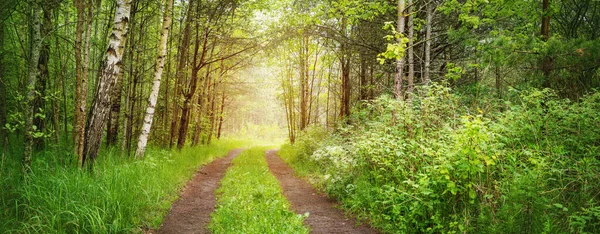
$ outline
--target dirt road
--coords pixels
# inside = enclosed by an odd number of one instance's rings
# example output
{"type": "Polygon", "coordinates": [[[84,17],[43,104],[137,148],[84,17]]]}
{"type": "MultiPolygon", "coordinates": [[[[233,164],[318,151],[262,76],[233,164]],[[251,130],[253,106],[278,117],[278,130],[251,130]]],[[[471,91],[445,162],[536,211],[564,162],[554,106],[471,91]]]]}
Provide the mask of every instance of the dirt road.
{"type": "Polygon", "coordinates": [[[218,159],[200,169],[195,175],[192,180],[188,182],[179,199],[174,203],[157,233],[210,233],[206,226],[210,223],[210,213],[216,208],[216,203],[215,190],[219,187],[219,183],[232,161],[243,149],[237,149],[228,153],[226,157],[218,159]]]}
{"type": "Polygon", "coordinates": [[[276,153],[276,151],[266,151],[266,158],[269,165],[269,169],[279,181],[285,196],[292,205],[292,209],[299,214],[309,213],[309,217],[305,220],[305,224],[309,225],[311,233],[377,233],[377,231],[365,225],[356,226],[354,219],[345,217],[342,211],[335,208],[336,203],[325,196],[319,193],[310,185],[306,181],[294,176],[294,172],[276,153]]]}

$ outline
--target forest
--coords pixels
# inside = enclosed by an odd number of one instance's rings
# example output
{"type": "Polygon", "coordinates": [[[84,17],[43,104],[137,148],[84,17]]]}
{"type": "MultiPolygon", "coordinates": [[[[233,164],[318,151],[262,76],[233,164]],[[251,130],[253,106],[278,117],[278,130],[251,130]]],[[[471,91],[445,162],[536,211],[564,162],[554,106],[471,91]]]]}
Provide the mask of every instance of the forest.
{"type": "Polygon", "coordinates": [[[600,0],[13,0],[0,0],[0,233],[187,233],[345,233],[600,233],[600,0]],[[316,199],[301,202],[303,195],[316,199]]]}

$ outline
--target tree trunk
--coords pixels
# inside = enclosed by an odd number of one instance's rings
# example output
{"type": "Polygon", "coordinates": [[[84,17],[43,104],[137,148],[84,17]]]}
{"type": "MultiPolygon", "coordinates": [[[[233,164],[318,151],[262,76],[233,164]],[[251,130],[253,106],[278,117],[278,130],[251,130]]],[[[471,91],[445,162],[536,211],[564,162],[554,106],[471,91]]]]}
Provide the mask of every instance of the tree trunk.
{"type": "Polygon", "coordinates": [[[550,17],[549,13],[550,4],[550,0],[543,0],[542,7],[543,8],[542,11],[543,17],[542,15],[541,34],[543,38],[545,42],[546,41],[549,39],[550,35],[550,17]]]}
{"type": "Polygon", "coordinates": [[[120,69],[120,70],[115,86],[112,91],[111,96],[111,110],[108,123],[107,130],[107,146],[115,146],[117,143],[120,124],[120,117],[122,98],[123,80],[125,69],[120,69]]]}
{"type": "Polygon", "coordinates": [[[226,98],[225,94],[225,90],[223,90],[222,93],[220,109],[219,115],[219,119],[217,135],[217,139],[219,139],[221,138],[222,128],[224,120],[224,116],[225,98],[226,98]]]}
{"type": "MultiPolygon", "coordinates": [[[[397,59],[396,66],[396,73],[394,79],[394,94],[397,100],[403,100],[403,70],[405,61],[404,60],[404,56],[397,59]]],[[[404,33],[405,23],[404,11],[405,9],[405,0],[398,0],[397,9],[398,13],[397,28],[397,32],[402,34],[404,33]]]]}
{"type": "MultiPolygon", "coordinates": [[[[0,126],[5,126],[7,120],[6,115],[6,84],[5,86],[6,78],[4,75],[4,50],[3,52],[4,46],[4,21],[0,21],[0,126]]],[[[0,127],[0,142],[4,142],[6,134],[4,127],[0,127]]]]}
{"type": "Polygon", "coordinates": [[[117,6],[114,18],[114,24],[106,53],[105,65],[101,76],[98,81],[96,94],[92,105],[91,114],[87,124],[84,151],[84,157],[82,161],[82,167],[87,160],[91,169],[94,161],[97,156],[101,143],[103,135],[103,130],[106,124],[110,110],[110,97],[111,91],[120,71],[122,63],[123,47],[122,40],[127,34],[131,3],[132,0],[117,0],[117,6]]]}
{"type": "Polygon", "coordinates": [[[366,56],[364,52],[360,53],[360,70],[359,74],[360,78],[360,99],[363,100],[367,100],[368,98],[368,93],[367,74],[367,60],[366,56]]]}
{"type": "Polygon", "coordinates": [[[300,130],[304,130],[306,128],[308,119],[308,113],[307,115],[308,107],[308,68],[307,70],[308,62],[308,36],[303,35],[301,39],[300,58],[300,126],[300,130]]]}
{"type": "MultiPolygon", "coordinates": [[[[188,92],[184,96],[184,101],[180,123],[178,140],[177,145],[178,149],[182,149],[185,145],[187,138],[189,123],[190,112],[192,107],[191,103],[195,94],[197,89],[198,77],[198,73],[204,64],[208,43],[209,28],[206,26],[204,33],[204,39],[202,45],[202,53],[198,64],[198,54],[200,46],[200,42],[197,34],[196,37],[196,43],[193,61],[192,77],[189,84],[188,92]]],[[[214,52],[214,47],[210,54],[214,52]]],[[[198,25],[196,25],[197,31],[198,29],[198,25]]]]}
{"type": "Polygon", "coordinates": [[[342,82],[341,87],[342,92],[341,99],[340,107],[341,107],[340,117],[346,117],[350,115],[350,94],[351,90],[350,83],[350,59],[348,54],[345,54],[348,52],[342,52],[345,53],[341,61],[341,67],[342,73],[341,71],[342,76],[341,78],[342,82]]]}
{"type": "MultiPolygon", "coordinates": [[[[115,82],[114,87],[111,92],[111,103],[109,119],[107,125],[107,146],[114,146],[117,144],[120,125],[120,118],[122,103],[122,98],[124,82],[125,69],[120,69],[120,70],[115,82]]],[[[128,37],[123,37],[121,44],[125,47],[130,46],[129,43],[128,37]]],[[[135,15],[135,7],[131,13],[130,17],[132,18],[132,25],[135,15]]],[[[133,59],[133,50],[134,49],[130,48],[130,61],[134,60],[133,59]]],[[[131,35],[131,41],[133,41],[133,32],[131,35]]],[[[121,149],[124,149],[124,145],[123,145],[121,149]]],[[[125,60],[126,58],[122,59],[125,60]]]]}
{"type": "Polygon", "coordinates": [[[34,110],[31,104],[35,97],[36,79],[39,71],[38,66],[42,41],[41,32],[41,15],[42,11],[39,0],[32,3],[33,11],[31,29],[31,44],[29,60],[28,75],[26,86],[26,97],[27,106],[25,109],[25,139],[23,160],[23,164],[25,172],[30,172],[31,157],[33,152],[33,139],[34,141],[33,133],[37,131],[33,128],[34,110]]]}
{"type": "MultiPolygon", "coordinates": [[[[75,154],[78,155],[79,165],[83,165],[85,129],[86,117],[87,85],[87,75],[88,66],[87,59],[83,57],[85,45],[89,44],[88,42],[84,42],[84,30],[91,27],[91,25],[86,25],[88,21],[86,19],[86,7],[92,7],[90,6],[86,6],[85,0],[75,0],[74,4],[77,11],[77,21],[75,35],[75,51],[76,73],[76,95],[75,99],[74,130],[75,154]]],[[[87,41],[87,36],[85,38],[87,41]]]]}
{"type": "Polygon", "coordinates": [[[408,47],[408,68],[409,66],[408,76],[407,97],[410,101],[413,91],[414,87],[414,47],[413,49],[414,43],[414,15],[412,11],[413,7],[413,0],[408,0],[408,30],[408,40],[409,38],[408,47]]]}
{"type": "MultiPolygon", "coordinates": [[[[550,36],[550,0],[543,0],[542,6],[543,10],[542,13],[541,34],[544,41],[548,41],[550,36]]],[[[549,56],[545,56],[542,60],[541,68],[544,79],[543,87],[547,88],[551,88],[551,77],[550,77],[552,69],[552,60],[549,56]]]]}
{"type": "MultiPolygon", "coordinates": [[[[172,58],[173,37],[168,37],[167,59],[166,64],[167,68],[165,82],[166,87],[163,88],[164,92],[164,110],[162,113],[161,117],[163,137],[161,139],[161,143],[164,147],[169,145],[168,141],[170,140],[170,135],[165,134],[168,130],[170,125],[168,119],[169,113],[168,109],[169,105],[170,82],[171,78],[172,58]]],[[[174,12],[175,11],[171,10],[171,18],[174,19],[174,12]]],[[[175,23],[171,23],[171,27],[174,27],[175,23]]],[[[174,28],[169,29],[174,31],[174,28]]],[[[181,23],[180,26],[181,28],[181,23]]]]}
{"type": "MultiPolygon", "coordinates": [[[[350,55],[348,45],[342,42],[341,49],[341,53],[342,53],[340,61],[341,67],[341,93],[340,113],[340,117],[346,117],[350,115],[350,94],[351,90],[350,81],[350,55]]],[[[342,26],[343,34],[346,35],[347,20],[344,16],[342,19],[342,26]]]]}
{"type": "Polygon", "coordinates": [[[495,84],[497,93],[497,97],[498,99],[502,99],[502,85],[501,74],[500,67],[501,66],[497,65],[495,67],[495,76],[496,74],[495,84]]]}
{"type": "MultiPolygon", "coordinates": [[[[33,122],[38,132],[44,132],[46,119],[37,113],[45,113],[46,105],[45,100],[47,84],[49,80],[49,72],[50,42],[47,38],[46,40],[42,40],[42,44],[40,52],[38,66],[39,72],[36,84],[36,94],[33,102],[34,118],[33,122]]],[[[50,3],[42,3],[43,13],[43,21],[40,33],[42,38],[48,37],[52,29],[52,11],[50,3]]],[[[43,149],[44,145],[44,138],[36,138],[34,141],[34,147],[37,151],[43,149]]]]}
{"type": "Polygon", "coordinates": [[[221,71],[219,74],[218,79],[213,80],[212,87],[212,95],[210,104],[209,119],[210,123],[209,124],[209,128],[208,135],[207,144],[211,144],[213,135],[214,135],[215,129],[215,120],[216,116],[215,112],[216,112],[215,108],[217,95],[217,80],[222,80],[224,72],[223,73],[224,64],[222,59],[221,64],[221,71]]]}
{"type": "Polygon", "coordinates": [[[158,47],[158,53],[155,68],[154,80],[145,115],[143,124],[139,138],[135,155],[136,158],[140,158],[144,155],[153,120],[157,100],[160,88],[162,72],[164,68],[167,42],[171,20],[170,14],[173,4],[173,0],[167,0],[167,5],[165,10],[160,40],[158,47]]]}
{"type": "Polygon", "coordinates": [[[433,6],[434,2],[429,2],[428,4],[427,2],[426,24],[426,28],[425,49],[425,65],[423,82],[427,85],[431,82],[430,74],[431,58],[431,40],[432,28],[433,6]]]}
{"type": "Polygon", "coordinates": [[[183,30],[183,38],[179,48],[179,59],[177,68],[176,73],[176,78],[173,90],[173,99],[174,97],[172,108],[173,115],[171,119],[170,134],[169,143],[169,147],[172,148],[176,139],[178,139],[177,134],[179,114],[179,103],[178,99],[180,95],[180,92],[183,80],[184,72],[187,67],[188,49],[190,41],[191,25],[194,19],[194,10],[193,6],[196,1],[191,1],[188,9],[186,19],[185,26],[183,30]]]}

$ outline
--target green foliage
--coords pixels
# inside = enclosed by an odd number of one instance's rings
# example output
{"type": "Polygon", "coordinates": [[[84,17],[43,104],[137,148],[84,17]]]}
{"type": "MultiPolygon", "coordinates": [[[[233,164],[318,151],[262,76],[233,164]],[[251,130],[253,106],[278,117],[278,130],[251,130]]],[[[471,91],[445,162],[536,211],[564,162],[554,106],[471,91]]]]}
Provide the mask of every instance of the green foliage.
{"type": "Polygon", "coordinates": [[[304,215],[299,215],[289,210],[290,205],[283,195],[277,179],[270,173],[264,156],[266,147],[258,147],[243,151],[233,162],[233,166],[228,171],[221,183],[221,187],[218,191],[218,207],[212,215],[212,221],[209,226],[210,230],[214,233],[308,233],[308,229],[303,226],[304,215]]]}
{"type": "Polygon", "coordinates": [[[296,169],[300,168],[303,174],[317,179],[316,183],[331,195],[341,200],[346,208],[386,232],[393,233],[594,233],[598,232],[600,172],[600,131],[597,127],[600,123],[600,92],[587,96],[577,103],[562,98],[550,90],[535,90],[513,94],[518,97],[519,103],[507,103],[508,109],[502,112],[476,110],[474,115],[470,110],[458,108],[461,99],[445,87],[435,85],[421,89],[410,104],[396,101],[390,97],[383,96],[357,110],[350,119],[351,125],[343,125],[325,139],[308,133],[299,137],[297,142],[315,142],[313,146],[298,145],[282,147],[280,154],[296,169]]]}
{"type": "Polygon", "coordinates": [[[390,59],[398,60],[404,57],[406,48],[409,41],[409,39],[405,37],[405,35],[397,31],[392,22],[386,22],[382,29],[390,31],[390,35],[386,35],[385,39],[388,41],[386,51],[379,54],[377,60],[381,63],[379,64],[384,64],[386,60],[392,60],[390,59]]]}
{"type": "Polygon", "coordinates": [[[180,152],[154,149],[149,149],[146,157],[142,160],[123,158],[110,151],[100,157],[92,173],[75,168],[51,164],[51,160],[38,155],[33,162],[32,171],[24,182],[20,173],[18,160],[3,170],[0,182],[0,203],[1,217],[0,228],[3,232],[66,233],[110,233],[141,232],[143,228],[158,228],[171,204],[178,196],[178,192],[199,166],[224,155],[230,150],[240,146],[242,141],[218,141],[213,145],[185,149],[180,152]]]}

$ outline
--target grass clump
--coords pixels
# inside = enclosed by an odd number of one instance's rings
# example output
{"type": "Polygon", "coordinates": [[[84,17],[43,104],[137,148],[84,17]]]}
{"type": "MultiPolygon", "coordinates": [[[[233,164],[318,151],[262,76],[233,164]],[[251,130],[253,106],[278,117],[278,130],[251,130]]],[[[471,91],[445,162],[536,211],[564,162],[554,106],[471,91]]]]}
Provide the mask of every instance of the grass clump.
{"type": "Polygon", "coordinates": [[[270,173],[264,156],[266,147],[256,147],[242,152],[233,162],[232,166],[227,172],[221,183],[221,188],[217,189],[218,199],[218,207],[212,215],[212,220],[209,226],[212,233],[308,233],[308,229],[302,225],[304,217],[289,210],[290,205],[283,195],[277,179],[270,173]]]}
{"type": "Polygon", "coordinates": [[[12,233],[139,233],[148,228],[158,228],[173,201],[177,199],[179,191],[200,165],[205,164],[218,157],[225,156],[227,152],[244,144],[242,141],[218,141],[211,145],[187,148],[180,151],[172,150],[149,149],[143,161],[122,157],[110,151],[102,153],[95,165],[93,173],[75,168],[69,165],[49,164],[51,155],[38,155],[32,167],[33,169],[25,182],[20,175],[19,164],[15,162],[10,171],[4,171],[3,175],[8,175],[0,181],[1,190],[0,195],[0,231],[12,233]]]}

